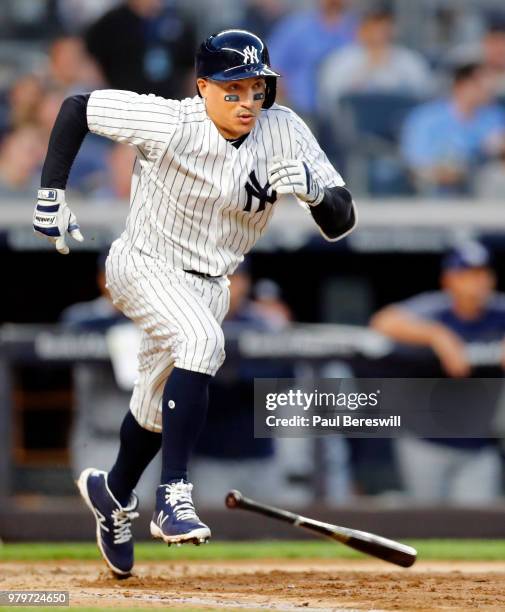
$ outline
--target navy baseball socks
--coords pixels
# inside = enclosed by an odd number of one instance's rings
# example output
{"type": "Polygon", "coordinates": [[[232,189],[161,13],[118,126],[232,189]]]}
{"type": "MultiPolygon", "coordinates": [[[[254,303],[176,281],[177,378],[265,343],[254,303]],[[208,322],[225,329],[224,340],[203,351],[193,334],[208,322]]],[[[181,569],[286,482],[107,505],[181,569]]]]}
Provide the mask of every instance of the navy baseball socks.
{"type": "Polygon", "coordinates": [[[161,484],[157,489],[155,510],[150,526],[151,535],[169,544],[175,543],[179,544],[191,542],[198,545],[209,540],[211,534],[210,529],[197,516],[192,499],[192,491],[193,485],[187,482],[187,467],[190,455],[204,425],[207,412],[208,398],[208,385],[212,376],[178,368],[174,368],[165,385],[163,396],[162,425],[162,467],[161,484]]]}
{"type": "Polygon", "coordinates": [[[115,463],[108,475],[107,479],[109,487],[117,499],[123,504],[127,503],[131,493],[137,484],[143,472],[161,448],[162,440],[161,433],[152,432],[140,426],[131,412],[129,410],[121,425],[120,434],[120,449],[115,463]]]}
{"type": "Polygon", "coordinates": [[[120,432],[120,448],[115,464],[109,473],[89,467],[82,472],[77,482],[80,493],[96,519],[96,538],[99,549],[106,563],[117,577],[129,577],[134,563],[134,549],[130,523],[139,516],[136,510],[139,501],[133,491],[142,473],[161,447],[161,434],[146,430],[139,425],[129,410],[123,421],[120,432]]]}

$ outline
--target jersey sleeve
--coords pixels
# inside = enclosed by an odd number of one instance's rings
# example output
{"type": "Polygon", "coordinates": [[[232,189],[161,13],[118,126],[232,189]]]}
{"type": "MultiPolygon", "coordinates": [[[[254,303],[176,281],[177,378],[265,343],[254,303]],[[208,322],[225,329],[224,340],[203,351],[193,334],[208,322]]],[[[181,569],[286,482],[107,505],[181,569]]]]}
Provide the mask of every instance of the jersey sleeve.
{"type": "Polygon", "coordinates": [[[306,162],[310,170],[321,185],[325,187],[337,187],[346,186],[342,177],[333,166],[328,159],[326,155],[322,150],[313,134],[301,118],[292,112],[291,115],[291,122],[294,133],[295,141],[295,150],[296,158],[306,162]]]}
{"type": "Polygon", "coordinates": [[[446,294],[442,292],[426,292],[414,296],[400,302],[395,303],[394,306],[406,312],[411,315],[424,320],[437,320],[443,312],[451,309],[450,300],[446,294]]]}
{"type": "Polygon", "coordinates": [[[118,142],[129,144],[136,147],[151,159],[156,159],[163,149],[179,120],[180,112],[180,101],[167,99],[151,94],[139,94],[129,91],[105,89],[94,91],[90,96],[87,107],[87,118],[89,130],[94,133],[108,138],[118,142]]]}

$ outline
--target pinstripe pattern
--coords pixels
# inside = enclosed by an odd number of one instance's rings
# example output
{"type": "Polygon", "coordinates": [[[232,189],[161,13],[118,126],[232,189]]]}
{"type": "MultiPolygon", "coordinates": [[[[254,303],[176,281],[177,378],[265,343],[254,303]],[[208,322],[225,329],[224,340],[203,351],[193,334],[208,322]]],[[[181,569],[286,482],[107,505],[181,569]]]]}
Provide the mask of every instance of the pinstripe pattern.
{"type": "Polygon", "coordinates": [[[221,325],[229,305],[228,278],[204,279],[180,270],[166,268],[158,261],[133,251],[125,261],[124,246],[121,239],[113,244],[107,262],[107,285],[114,303],[142,329],[142,337],[138,360],[139,376],[134,388],[130,408],[139,423],[146,428],[155,431],[161,431],[161,403],[164,384],[174,366],[189,370],[215,375],[224,360],[224,338],[221,325]]]}
{"type": "Polygon", "coordinates": [[[251,211],[246,213],[247,193],[245,187],[253,170],[261,186],[267,185],[267,166],[274,155],[306,160],[315,177],[327,187],[345,184],[331,165],[304,122],[291,110],[278,105],[262,112],[254,129],[238,150],[222,137],[207,115],[202,100],[196,97],[179,101],[115,90],[98,90],[91,95],[88,104],[88,123],[91,131],[121,142],[127,142],[137,148],[138,160],[126,230],[122,237],[127,249],[134,247],[143,253],[161,260],[172,268],[191,269],[215,276],[230,274],[263,233],[275,207],[275,202],[258,211],[259,201],[254,197],[251,211]]]}
{"type": "Polygon", "coordinates": [[[161,430],[161,402],[164,384],[174,366],[214,375],[224,360],[224,342],[221,323],[228,309],[229,293],[226,275],[232,273],[263,233],[275,207],[267,178],[267,166],[275,155],[306,160],[314,175],[325,186],[344,185],[342,179],[332,166],[303,121],[287,108],[277,105],[262,112],[253,130],[238,149],[224,139],[206,113],[203,101],[198,96],[180,101],[116,90],[100,90],[92,93],[87,104],[88,127],[92,132],[136,147],[137,156],[132,177],[130,208],[125,231],[113,244],[107,263],[107,283],[115,304],[140,327],[143,333],[138,362],[140,374],[132,396],[131,409],[140,425],[155,431],[161,430]],[[246,184],[253,185],[253,176],[262,193],[247,194],[246,184]],[[204,279],[183,271],[192,270],[219,277],[215,279],[204,279]]]}

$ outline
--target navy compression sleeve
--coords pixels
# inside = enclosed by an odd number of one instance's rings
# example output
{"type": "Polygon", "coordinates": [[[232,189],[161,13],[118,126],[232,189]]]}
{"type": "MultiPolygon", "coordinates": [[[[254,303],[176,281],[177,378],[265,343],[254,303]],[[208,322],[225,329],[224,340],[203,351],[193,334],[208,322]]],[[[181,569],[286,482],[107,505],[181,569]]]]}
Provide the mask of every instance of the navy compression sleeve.
{"type": "Polygon", "coordinates": [[[62,105],[52,130],[49,142],[48,149],[42,171],[41,182],[41,188],[52,188],[65,189],[69,173],[75,158],[88,131],[86,111],[90,94],[81,94],[66,98],[62,105]]]}
{"type": "Polygon", "coordinates": [[[355,215],[351,193],[345,187],[331,187],[324,190],[325,194],[323,199],[319,205],[310,207],[310,211],[315,221],[327,237],[331,239],[335,239],[349,231],[355,225],[355,215]]]}

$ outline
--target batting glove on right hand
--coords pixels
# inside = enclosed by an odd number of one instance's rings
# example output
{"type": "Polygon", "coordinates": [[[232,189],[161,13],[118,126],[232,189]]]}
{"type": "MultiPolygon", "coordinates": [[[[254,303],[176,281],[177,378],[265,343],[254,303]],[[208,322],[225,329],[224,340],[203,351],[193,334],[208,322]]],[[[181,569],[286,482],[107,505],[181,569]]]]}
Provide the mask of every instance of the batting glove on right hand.
{"type": "Polygon", "coordinates": [[[272,160],[272,164],[268,168],[268,179],[271,186],[278,194],[294,194],[301,200],[311,206],[316,206],[321,202],[324,197],[324,190],[314,178],[306,162],[294,159],[284,159],[276,155],[272,160]]]}
{"type": "Polygon", "coordinates": [[[54,244],[58,252],[65,255],[69,253],[69,249],[65,242],[65,238],[67,231],[77,242],[83,242],[83,237],[78,226],[76,217],[67,205],[65,201],[65,191],[61,189],[39,189],[37,202],[33,216],[33,222],[34,232],[54,244]]]}

